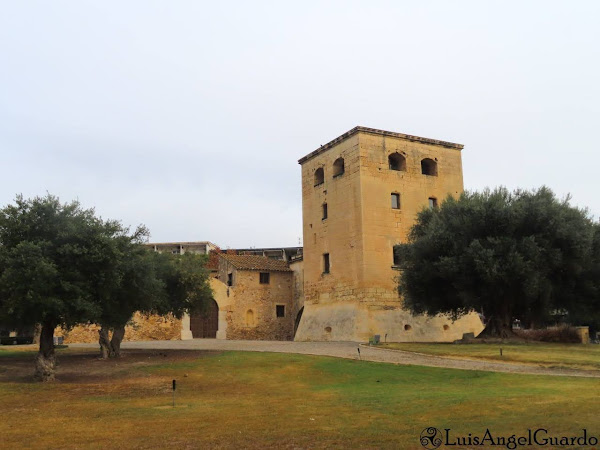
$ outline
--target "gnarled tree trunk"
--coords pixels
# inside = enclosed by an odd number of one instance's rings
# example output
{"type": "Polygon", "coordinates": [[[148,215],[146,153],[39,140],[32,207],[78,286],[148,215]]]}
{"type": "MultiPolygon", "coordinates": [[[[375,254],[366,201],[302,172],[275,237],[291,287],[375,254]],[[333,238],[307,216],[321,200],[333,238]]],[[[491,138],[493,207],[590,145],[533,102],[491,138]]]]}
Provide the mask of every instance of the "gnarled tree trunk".
{"type": "Polygon", "coordinates": [[[121,357],[121,343],[124,337],[125,331],[125,327],[123,326],[117,327],[113,329],[112,338],[109,339],[109,328],[102,326],[99,332],[99,341],[102,359],[117,357],[121,357]]]}
{"type": "Polygon", "coordinates": [[[111,346],[111,357],[121,357],[121,343],[124,337],[125,331],[125,326],[115,327],[110,344],[111,346]]]}
{"type": "Polygon", "coordinates": [[[47,382],[55,380],[55,372],[56,362],[53,335],[56,326],[53,322],[49,321],[43,323],[41,328],[39,352],[36,356],[34,378],[39,381],[47,382]]]}
{"type": "Polygon", "coordinates": [[[111,344],[109,340],[109,331],[107,327],[102,326],[99,332],[99,342],[101,353],[101,357],[104,359],[111,357],[111,344]]]}
{"type": "Polygon", "coordinates": [[[508,301],[503,304],[501,304],[499,310],[492,313],[486,322],[486,328],[479,334],[478,338],[492,337],[505,339],[516,336],[512,329],[512,322],[513,320],[512,313],[507,305],[508,301]]]}

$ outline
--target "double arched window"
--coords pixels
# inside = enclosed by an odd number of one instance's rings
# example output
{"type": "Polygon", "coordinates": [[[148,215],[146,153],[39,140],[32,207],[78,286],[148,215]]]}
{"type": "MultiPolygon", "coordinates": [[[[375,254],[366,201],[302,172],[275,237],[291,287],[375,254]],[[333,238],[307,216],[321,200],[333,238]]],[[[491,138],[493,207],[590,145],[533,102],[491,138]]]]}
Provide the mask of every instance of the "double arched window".
{"type": "MultiPolygon", "coordinates": [[[[406,158],[402,153],[396,152],[388,155],[388,165],[390,170],[397,171],[407,171],[407,165],[406,158]]],[[[437,161],[430,158],[425,158],[421,160],[421,172],[423,175],[434,176],[438,176],[437,161]]]]}
{"type": "MultiPolygon", "coordinates": [[[[406,158],[401,152],[394,152],[388,156],[388,166],[390,170],[403,172],[407,172],[407,163],[406,158]]],[[[429,158],[425,158],[421,160],[421,174],[429,176],[438,176],[438,166],[436,160],[429,158]]],[[[343,157],[339,157],[334,162],[332,168],[334,178],[338,177],[344,174],[345,170],[345,162],[343,157]]],[[[319,186],[324,183],[325,179],[324,167],[318,167],[314,173],[314,187],[319,186]]]]}
{"type": "MultiPolygon", "coordinates": [[[[335,160],[332,167],[333,171],[333,178],[339,177],[344,174],[345,170],[345,165],[344,158],[340,157],[335,160]]],[[[324,183],[325,179],[324,167],[320,167],[315,170],[314,175],[314,186],[316,187],[324,183]]]]}

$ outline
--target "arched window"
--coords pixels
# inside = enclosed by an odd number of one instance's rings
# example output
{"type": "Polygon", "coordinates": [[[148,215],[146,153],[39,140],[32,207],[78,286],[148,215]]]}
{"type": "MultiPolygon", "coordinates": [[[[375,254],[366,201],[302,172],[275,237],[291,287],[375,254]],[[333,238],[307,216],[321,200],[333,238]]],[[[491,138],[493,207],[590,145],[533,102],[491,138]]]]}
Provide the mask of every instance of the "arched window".
{"type": "Polygon", "coordinates": [[[333,178],[343,175],[345,170],[344,165],[344,159],[340,157],[340,158],[336,159],[334,163],[333,164],[333,178]]]}
{"type": "Polygon", "coordinates": [[[323,168],[319,168],[315,171],[314,178],[314,186],[318,186],[324,183],[324,172],[323,168]]]}
{"type": "Polygon", "coordinates": [[[437,168],[437,162],[429,158],[426,158],[421,161],[421,164],[422,174],[430,176],[436,176],[438,175],[437,168]]]}
{"type": "Polygon", "coordinates": [[[253,310],[249,309],[246,313],[246,326],[249,327],[253,327],[254,325],[254,314],[253,310]]]}
{"type": "Polygon", "coordinates": [[[391,153],[388,157],[389,167],[390,170],[401,171],[406,171],[406,160],[404,156],[397,152],[392,154],[391,153]]]}

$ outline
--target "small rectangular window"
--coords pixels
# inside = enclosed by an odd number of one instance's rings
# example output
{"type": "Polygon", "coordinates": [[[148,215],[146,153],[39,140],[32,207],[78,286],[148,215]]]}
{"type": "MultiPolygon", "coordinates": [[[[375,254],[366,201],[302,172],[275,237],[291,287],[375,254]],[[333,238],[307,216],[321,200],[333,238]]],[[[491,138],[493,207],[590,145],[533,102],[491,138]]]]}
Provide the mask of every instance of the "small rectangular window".
{"type": "Polygon", "coordinates": [[[328,252],[327,254],[323,254],[323,262],[324,264],[323,273],[330,273],[330,260],[328,252]]]}
{"type": "Polygon", "coordinates": [[[278,318],[285,317],[285,305],[276,305],[276,315],[278,318]]]}
{"type": "Polygon", "coordinates": [[[260,272],[259,276],[259,280],[260,284],[269,284],[270,282],[270,273],[266,272],[260,272]]]}
{"type": "Polygon", "coordinates": [[[227,277],[228,277],[227,280],[227,284],[228,286],[232,286],[233,284],[233,273],[229,273],[227,277]]]}
{"type": "Polygon", "coordinates": [[[392,193],[391,196],[391,205],[392,209],[400,209],[400,194],[396,193],[392,193]]]}
{"type": "Polygon", "coordinates": [[[400,258],[392,248],[393,254],[393,265],[396,266],[400,265],[400,258]]]}
{"type": "Polygon", "coordinates": [[[328,218],[328,207],[327,203],[324,203],[322,206],[322,220],[324,220],[328,218]]]}
{"type": "Polygon", "coordinates": [[[429,199],[429,208],[432,209],[437,208],[437,199],[433,197],[432,197],[430,198],[429,199]]]}

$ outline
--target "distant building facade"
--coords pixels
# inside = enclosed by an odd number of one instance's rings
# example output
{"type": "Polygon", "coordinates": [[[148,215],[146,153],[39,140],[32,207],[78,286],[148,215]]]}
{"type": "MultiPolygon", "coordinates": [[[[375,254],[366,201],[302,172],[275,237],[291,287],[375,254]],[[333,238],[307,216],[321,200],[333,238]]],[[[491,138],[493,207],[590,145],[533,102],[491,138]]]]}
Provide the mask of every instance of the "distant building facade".
{"type": "Polygon", "coordinates": [[[448,195],[456,197],[463,191],[461,145],[448,142],[363,127],[356,127],[300,159],[302,178],[303,247],[230,249],[223,251],[210,241],[154,243],[146,244],[155,251],[182,254],[188,252],[210,255],[211,285],[215,298],[203,314],[186,315],[180,320],[172,318],[161,326],[163,330],[182,330],[176,335],[182,339],[202,338],[318,341],[322,340],[365,341],[377,334],[389,342],[432,341],[447,342],[462,338],[463,333],[472,332],[476,335],[484,328],[479,316],[473,313],[453,322],[444,317],[415,316],[405,309],[397,290],[400,262],[394,260],[393,245],[405,242],[418,212],[424,208],[436,208],[448,195]]]}
{"type": "Polygon", "coordinates": [[[156,243],[152,243],[146,244],[146,247],[153,249],[155,251],[163,253],[163,252],[175,254],[179,254],[190,253],[207,255],[212,251],[218,250],[218,246],[208,241],[203,241],[199,242],[178,242],[156,243]]]}
{"type": "MultiPolygon", "coordinates": [[[[302,173],[303,247],[256,249],[235,249],[219,255],[218,267],[213,267],[215,278],[211,281],[218,311],[213,311],[211,336],[227,339],[273,339],[365,341],[376,334],[389,341],[453,341],[468,332],[479,333],[484,325],[474,312],[454,322],[444,317],[415,316],[405,309],[397,290],[400,263],[394,260],[393,246],[405,241],[418,213],[423,208],[435,208],[449,195],[456,197],[464,190],[461,155],[462,145],[448,142],[363,127],[356,127],[300,159],[302,173]],[[279,261],[279,270],[268,270],[271,261],[279,261]]],[[[193,326],[199,320],[191,317],[191,332],[183,331],[189,337],[207,337],[193,326]]]]}

